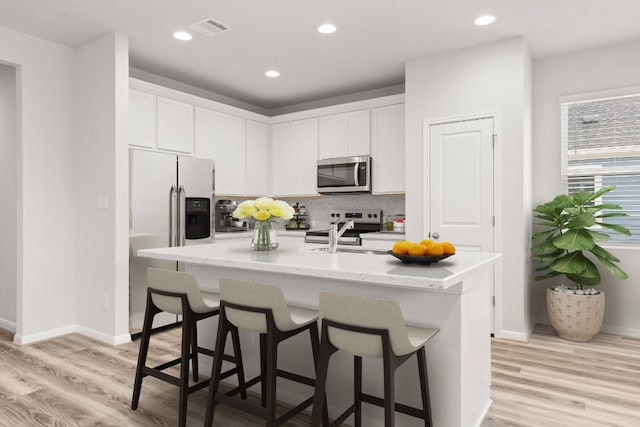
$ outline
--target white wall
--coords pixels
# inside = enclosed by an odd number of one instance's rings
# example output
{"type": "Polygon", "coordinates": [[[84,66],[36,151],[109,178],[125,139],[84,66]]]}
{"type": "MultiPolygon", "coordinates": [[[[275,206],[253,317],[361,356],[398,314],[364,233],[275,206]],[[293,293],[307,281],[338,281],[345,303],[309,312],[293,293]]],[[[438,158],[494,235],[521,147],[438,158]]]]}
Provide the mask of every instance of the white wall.
{"type": "Polygon", "coordinates": [[[0,63],[0,180],[3,184],[0,188],[0,233],[0,293],[0,327],[7,329],[14,332],[16,327],[17,257],[16,245],[17,241],[17,218],[16,149],[16,76],[14,67],[4,65],[0,63]]]}
{"type": "Polygon", "coordinates": [[[76,151],[77,193],[76,199],[77,217],[77,308],[77,324],[80,332],[114,344],[129,340],[128,327],[128,151],[127,124],[128,98],[128,41],[125,36],[112,33],[79,48],[77,58],[77,71],[75,107],[77,147],[76,151]],[[97,204],[100,196],[108,198],[108,205],[102,208],[97,204]]]}
{"type": "Polygon", "coordinates": [[[29,342],[73,330],[76,310],[75,295],[76,280],[75,179],[73,124],[73,95],[75,51],[67,47],[0,27],[0,62],[16,65],[17,93],[17,209],[17,281],[16,342],[29,342]]]}
{"type": "MultiPolygon", "coordinates": [[[[534,61],[534,129],[533,174],[535,178],[533,188],[533,205],[545,202],[561,192],[560,167],[560,115],[559,100],[560,96],[609,90],[640,85],[640,43],[638,42],[534,61]]],[[[640,310],[637,305],[640,300],[640,249],[616,248],[612,250],[621,260],[621,266],[630,275],[627,281],[619,281],[610,276],[607,272],[603,272],[603,289],[606,295],[606,306],[603,330],[640,337],[640,310]]],[[[549,281],[536,283],[533,289],[532,304],[534,315],[541,320],[546,320],[546,306],[544,300],[544,289],[553,282],[549,281]]]]}
{"type": "Polygon", "coordinates": [[[497,196],[501,201],[501,208],[496,214],[502,232],[496,250],[503,253],[502,267],[502,326],[496,325],[503,337],[526,339],[532,327],[529,311],[529,267],[528,252],[530,229],[530,199],[526,196],[531,180],[526,175],[530,169],[530,137],[524,134],[530,129],[530,109],[525,104],[530,100],[530,60],[523,38],[516,38],[484,46],[429,56],[408,61],[406,67],[406,209],[408,221],[407,238],[417,240],[424,237],[422,228],[423,206],[423,121],[447,117],[476,115],[480,113],[497,112],[499,116],[498,126],[499,144],[499,192],[497,196]]]}

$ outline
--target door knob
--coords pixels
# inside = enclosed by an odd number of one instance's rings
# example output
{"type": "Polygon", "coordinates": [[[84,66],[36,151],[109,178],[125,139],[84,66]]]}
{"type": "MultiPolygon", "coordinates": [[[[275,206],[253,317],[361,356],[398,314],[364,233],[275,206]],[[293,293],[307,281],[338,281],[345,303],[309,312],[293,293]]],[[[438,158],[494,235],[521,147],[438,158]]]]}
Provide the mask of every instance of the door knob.
{"type": "Polygon", "coordinates": [[[439,233],[437,232],[436,232],[432,233],[433,240],[434,239],[438,239],[439,237],[439,233]]]}

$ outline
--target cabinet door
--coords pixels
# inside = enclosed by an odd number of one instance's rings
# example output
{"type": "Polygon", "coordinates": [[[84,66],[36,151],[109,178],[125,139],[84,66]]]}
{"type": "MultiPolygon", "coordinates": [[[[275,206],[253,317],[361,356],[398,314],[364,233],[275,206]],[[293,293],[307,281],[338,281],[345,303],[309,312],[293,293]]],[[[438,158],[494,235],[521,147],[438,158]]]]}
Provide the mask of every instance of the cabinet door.
{"type": "Polygon", "coordinates": [[[129,95],[129,144],[133,146],[152,148],[156,148],[157,105],[156,96],[151,94],[134,90],[130,90],[129,95]]]}
{"type": "Polygon", "coordinates": [[[372,109],[373,129],[371,145],[372,163],[372,190],[373,194],[396,193],[401,193],[405,191],[405,175],[404,108],[404,104],[399,104],[372,109]]]}
{"type": "Polygon", "coordinates": [[[346,122],[344,114],[336,114],[338,115],[325,116],[319,118],[319,140],[318,145],[319,159],[325,159],[345,156],[347,143],[346,138],[346,122]]]}
{"type": "Polygon", "coordinates": [[[269,194],[268,187],[268,126],[263,123],[247,120],[246,127],[246,194],[252,196],[263,196],[269,194]]]}
{"type": "Polygon", "coordinates": [[[192,105],[166,98],[158,97],[158,140],[157,144],[159,149],[179,152],[183,153],[192,154],[194,145],[194,109],[192,105]]]}
{"type": "Polygon", "coordinates": [[[196,111],[195,152],[196,157],[211,159],[215,161],[216,194],[225,195],[245,195],[246,158],[245,123],[244,119],[224,114],[198,107],[196,111]]]}
{"type": "Polygon", "coordinates": [[[346,113],[345,117],[346,129],[346,156],[357,156],[370,154],[370,114],[369,110],[364,110],[362,111],[358,111],[346,113]]]}
{"type": "Polygon", "coordinates": [[[237,117],[221,114],[220,117],[220,127],[219,140],[215,143],[216,191],[219,194],[234,195],[242,195],[246,194],[246,145],[245,120],[237,117]]]}
{"type": "Polygon", "coordinates": [[[364,110],[319,117],[319,159],[339,157],[361,155],[368,155],[370,152],[370,115],[369,110],[364,110]]]}
{"type": "Polygon", "coordinates": [[[275,196],[292,196],[317,195],[316,173],[318,154],[318,118],[274,124],[272,128],[272,191],[275,196]]]}

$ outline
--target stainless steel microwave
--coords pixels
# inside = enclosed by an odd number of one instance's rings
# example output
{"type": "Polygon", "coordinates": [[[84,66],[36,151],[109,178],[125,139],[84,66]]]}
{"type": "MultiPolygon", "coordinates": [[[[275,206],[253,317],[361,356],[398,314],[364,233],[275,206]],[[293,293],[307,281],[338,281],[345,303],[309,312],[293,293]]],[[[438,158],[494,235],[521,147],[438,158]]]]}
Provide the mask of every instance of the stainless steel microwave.
{"type": "Polygon", "coordinates": [[[325,159],[317,161],[317,189],[318,193],[338,193],[371,192],[371,156],[357,156],[325,159]]]}

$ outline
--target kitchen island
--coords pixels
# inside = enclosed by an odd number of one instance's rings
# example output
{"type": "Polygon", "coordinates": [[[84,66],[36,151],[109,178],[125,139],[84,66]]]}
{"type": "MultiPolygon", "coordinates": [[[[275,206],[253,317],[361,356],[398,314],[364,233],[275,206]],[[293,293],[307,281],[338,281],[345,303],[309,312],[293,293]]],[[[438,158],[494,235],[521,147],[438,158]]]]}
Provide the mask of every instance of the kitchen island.
{"type": "MultiPolygon", "coordinates": [[[[393,298],[398,301],[408,324],[426,327],[436,327],[441,330],[427,345],[427,358],[434,426],[439,427],[467,427],[480,425],[490,405],[489,390],[491,378],[490,326],[493,267],[500,258],[499,254],[472,252],[460,253],[429,266],[413,264],[408,265],[385,253],[353,253],[349,252],[327,253],[322,245],[302,243],[299,238],[281,237],[278,250],[267,252],[254,252],[246,239],[222,241],[207,245],[139,250],[138,256],[184,262],[186,269],[196,276],[203,291],[217,292],[219,278],[224,277],[246,279],[276,284],[282,288],[288,303],[317,310],[319,292],[323,290],[337,291],[393,298]]],[[[330,414],[336,414],[352,403],[352,358],[340,352],[332,357],[328,386],[330,414]]],[[[312,376],[313,367],[308,336],[300,336],[282,344],[279,354],[279,366],[312,376]]],[[[396,376],[396,401],[419,407],[419,387],[415,360],[411,359],[398,369],[396,376]]],[[[363,387],[366,392],[382,395],[382,366],[380,360],[364,360],[363,387]]],[[[251,333],[244,333],[243,356],[249,377],[259,371],[257,336],[251,333]]],[[[278,381],[278,398],[288,403],[296,403],[309,393],[308,388],[284,381],[278,381]]],[[[206,319],[210,322],[199,327],[199,341],[206,345],[213,345],[217,319],[206,319]]],[[[381,408],[364,405],[365,425],[381,426],[383,417],[381,408]]],[[[403,426],[423,425],[418,420],[398,414],[397,424],[403,426]]]]}

